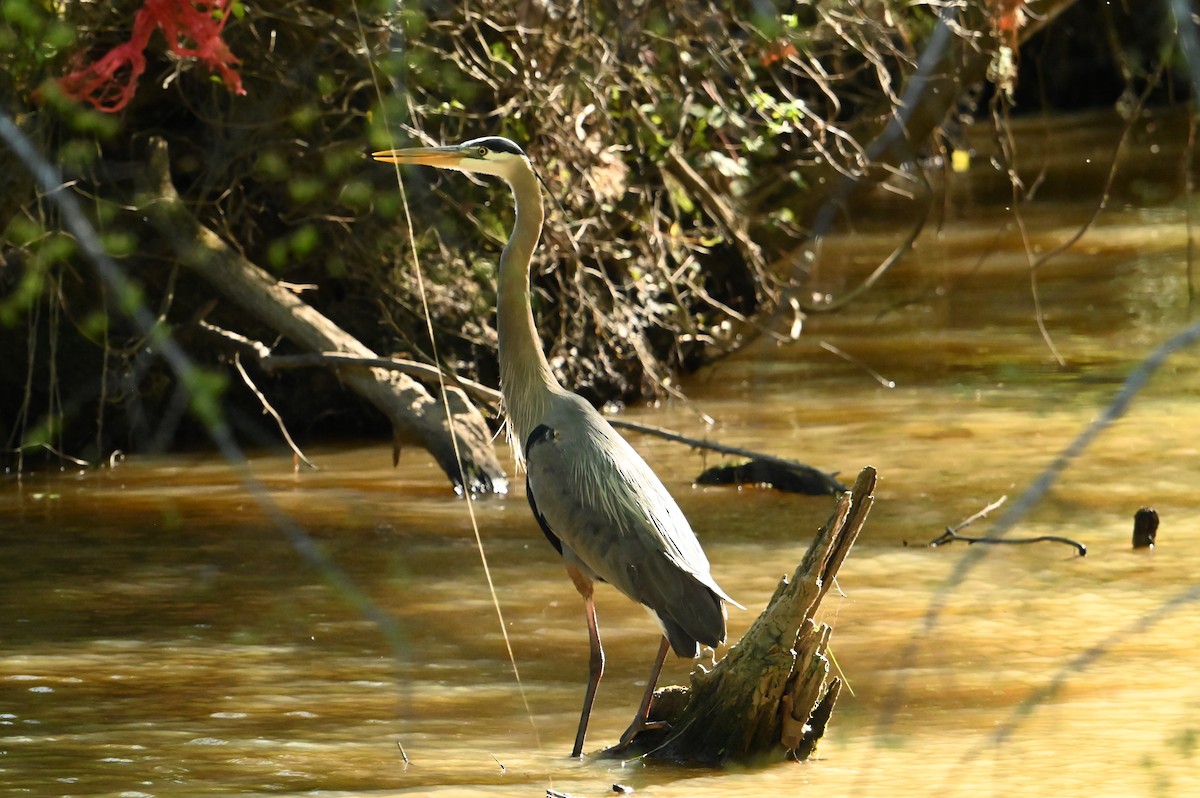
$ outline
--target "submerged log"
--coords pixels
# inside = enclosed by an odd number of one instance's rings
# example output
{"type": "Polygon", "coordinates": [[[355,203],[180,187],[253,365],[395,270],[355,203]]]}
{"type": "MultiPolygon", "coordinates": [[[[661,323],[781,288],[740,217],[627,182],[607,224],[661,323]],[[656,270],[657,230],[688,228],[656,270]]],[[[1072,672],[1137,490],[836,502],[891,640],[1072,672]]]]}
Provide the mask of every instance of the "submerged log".
{"type": "Polygon", "coordinates": [[[836,479],[836,472],[827,473],[801,462],[743,448],[724,444],[712,440],[689,437],[667,429],[622,419],[609,420],[614,427],[650,435],[685,444],[696,449],[749,458],[743,465],[719,466],[706,470],[696,480],[697,484],[718,485],[768,484],[779,490],[817,495],[837,495],[849,489],[836,479]]]}
{"type": "Polygon", "coordinates": [[[818,532],[790,581],[784,576],[766,608],[742,638],[711,671],[694,670],[690,687],[666,687],[656,692],[649,719],[668,723],[667,728],[643,732],[627,748],[607,750],[601,755],[624,758],[642,757],[683,763],[711,765],[758,762],[788,758],[802,760],[811,756],[828,722],[840,690],[840,679],[830,677],[827,653],[831,628],[812,619],[864,524],[873,502],[876,470],[868,466],[861,471],[852,489],[843,494],[832,516],[818,532]]]}
{"type": "MultiPolygon", "coordinates": [[[[186,242],[181,249],[183,263],[263,323],[308,351],[345,353],[364,358],[377,358],[376,354],[253,263],[242,257],[195,217],[179,197],[171,180],[166,143],[160,139],[151,142],[147,195],[139,203],[155,225],[172,240],[186,242]]],[[[383,413],[392,425],[394,436],[393,461],[398,458],[401,445],[412,443],[429,451],[454,485],[476,492],[505,492],[506,475],[496,456],[490,432],[482,415],[461,390],[447,386],[446,394],[452,418],[448,418],[444,403],[407,375],[383,368],[350,365],[339,370],[343,382],[383,413]]]]}
{"type": "Polygon", "coordinates": [[[776,459],[754,458],[744,463],[711,467],[700,474],[695,481],[701,485],[765,485],[779,491],[813,495],[826,495],[839,493],[848,489],[833,476],[806,465],[787,463],[776,459]]]}

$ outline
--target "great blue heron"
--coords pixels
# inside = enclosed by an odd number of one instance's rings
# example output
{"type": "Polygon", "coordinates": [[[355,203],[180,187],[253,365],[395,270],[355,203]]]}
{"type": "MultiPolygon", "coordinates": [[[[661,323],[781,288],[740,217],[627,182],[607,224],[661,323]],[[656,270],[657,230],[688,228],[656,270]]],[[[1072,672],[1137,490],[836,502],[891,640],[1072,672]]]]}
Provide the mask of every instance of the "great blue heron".
{"type": "Polygon", "coordinates": [[[528,501],[543,532],[563,557],[569,575],[585,601],[590,644],[589,679],[572,755],[580,757],[595,694],[603,671],[604,657],[597,625],[593,593],[595,580],[606,581],[630,598],[644,605],[661,626],[664,635],[639,710],[619,744],[625,746],[641,731],[655,726],[647,718],[655,686],[669,647],[680,657],[696,658],[700,643],[716,647],[726,638],[724,602],[734,603],[712,578],[708,561],[680,508],[644,460],[591,405],[556,380],[539,343],[530,303],[529,272],[532,255],[543,228],[544,211],[538,178],[524,152],[512,140],[487,136],[452,146],[399,149],[374,153],[374,159],[395,164],[417,164],[500,177],[510,185],[517,205],[514,228],[500,258],[497,293],[500,379],[510,441],[526,465],[528,501]]]}

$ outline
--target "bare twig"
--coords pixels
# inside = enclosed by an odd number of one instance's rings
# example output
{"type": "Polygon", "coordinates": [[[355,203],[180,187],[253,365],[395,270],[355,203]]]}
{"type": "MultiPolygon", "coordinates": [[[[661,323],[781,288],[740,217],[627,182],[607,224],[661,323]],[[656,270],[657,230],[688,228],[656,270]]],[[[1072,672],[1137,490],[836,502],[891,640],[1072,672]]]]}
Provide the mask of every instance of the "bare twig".
{"type": "Polygon", "coordinates": [[[1013,195],[1012,212],[1020,233],[1029,267],[1031,296],[1034,302],[1035,319],[1040,334],[1058,365],[1065,366],[1066,361],[1055,344],[1045,321],[1038,281],[1038,275],[1041,267],[1073,246],[1091,229],[1099,216],[1107,207],[1120,161],[1131,133],[1142,117],[1142,111],[1151,92],[1158,86],[1167,64],[1166,59],[1161,59],[1131,111],[1118,139],[1109,162],[1107,176],[1100,196],[1087,217],[1068,238],[1035,258],[1021,207],[1032,198],[1032,189],[1022,192],[1016,164],[1016,145],[1008,120],[1008,107],[997,94],[998,107],[993,110],[994,125],[1004,133],[999,138],[1002,153],[1007,161],[1013,195]]]}
{"type": "Polygon", "coordinates": [[[961,541],[970,544],[974,543],[995,544],[1029,544],[1041,542],[1053,542],[1062,543],[1074,547],[1080,556],[1085,556],[1087,552],[1086,545],[1080,542],[1063,536],[1047,535],[1025,538],[1006,538],[976,537],[960,535],[952,529],[948,528],[944,533],[930,542],[928,546],[932,548],[956,541],[961,541]]]}
{"type": "Polygon", "coordinates": [[[43,449],[61,460],[65,460],[75,465],[83,467],[90,467],[92,464],[86,461],[67,454],[61,451],[50,444],[45,442],[32,442],[32,443],[23,444],[8,451],[14,453],[22,453],[31,449],[43,449]]]}
{"type": "Polygon", "coordinates": [[[365,368],[381,368],[401,372],[413,377],[436,385],[440,375],[453,387],[457,387],[486,403],[497,406],[501,401],[501,395],[499,391],[469,379],[436,368],[427,364],[405,359],[368,357],[340,352],[326,352],[296,355],[276,355],[263,343],[204,321],[199,321],[199,327],[231,342],[239,349],[255,356],[260,366],[267,372],[286,369],[309,367],[328,367],[341,364],[365,368]]]}
{"type": "Polygon", "coordinates": [[[1008,538],[967,536],[959,534],[961,530],[978,520],[982,519],[1005,503],[1007,496],[1003,496],[982,509],[955,526],[947,527],[944,533],[932,540],[926,545],[931,548],[957,541],[969,543],[1004,544],[1025,544],[1041,542],[1060,542],[1075,547],[1080,556],[1086,556],[1086,546],[1072,539],[1060,536],[1039,536],[1031,538],[1008,538]]]}
{"type": "MultiPolygon", "coordinates": [[[[345,353],[324,352],[304,355],[270,355],[261,359],[260,363],[266,371],[281,369],[318,366],[323,367],[342,365],[388,369],[404,373],[414,378],[436,383],[440,372],[435,366],[404,359],[363,357],[345,353]]],[[[450,387],[457,387],[479,399],[497,406],[501,400],[501,392],[482,384],[443,370],[440,375],[445,378],[450,387]]]]}
{"type": "Polygon", "coordinates": [[[1099,215],[1106,207],[1111,196],[1111,191],[1118,169],[1120,158],[1136,125],[1142,118],[1142,111],[1150,95],[1158,86],[1169,61],[1163,57],[1154,72],[1148,77],[1145,87],[1128,115],[1128,120],[1121,132],[1113,151],[1102,192],[1098,201],[1093,207],[1087,218],[1070,237],[1041,255],[1029,267],[1035,271],[1052,259],[1073,246],[1092,226],[1099,215]]]}
{"type": "Polygon", "coordinates": [[[240,353],[235,353],[233,361],[235,367],[245,383],[258,399],[266,413],[274,419],[284,439],[298,460],[314,470],[319,468],[307,458],[296,444],[290,435],[281,416],[272,406],[264,395],[257,387],[241,363],[240,353]]]}
{"type": "Polygon", "coordinates": [[[979,511],[969,517],[956,526],[952,527],[947,527],[947,532],[952,531],[956,533],[960,531],[976,521],[982,519],[1005,503],[1007,499],[1006,494],[995,501],[989,504],[979,511]]]}
{"type": "Polygon", "coordinates": [[[891,389],[896,387],[896,383],[881,374],[857,358],[832,344],[826,341],[821,341],[819,345],[824,349],[854,365],[864,370],[883,387],[891,389]]]}
{"type": "MultiPolygon", "coordinates": [[[[918,170],[911,175],[920,190],[919,201],[916,217],[906,236],[874,270],[856,286],[837,298],[828,297],[819,303],[800,302],[800,306],[803,311],[811,313],[827,313],[839,310],[866,293],[878,283],[902,257],[910,251],[914,243],[924,229],[932,204],[932,193],[924,174],[918,170]]],[[[808,246],[814,249],[819,249],[821,239],[815,236],[813,242],[808,246]]],[[[847,196],[858,182],[843,180],[847,185],[847,196]]],[[[825,222],[823,226],[828,227],[831,222],[825,222]]],[[[788,259],[796,260],[794,254],[788,259]]],[[[828,206],[835,210],[836,206],[828,206]]]]}
{"type": "Polygon", "coordinates": [[[245,350],[257,357],[260,361],[271,355],[271,349],[263,343],[249,338],[233,331],[223,328],[201,319],[197,323],[201,329],[234,344],[238,349],[245,350]]]}

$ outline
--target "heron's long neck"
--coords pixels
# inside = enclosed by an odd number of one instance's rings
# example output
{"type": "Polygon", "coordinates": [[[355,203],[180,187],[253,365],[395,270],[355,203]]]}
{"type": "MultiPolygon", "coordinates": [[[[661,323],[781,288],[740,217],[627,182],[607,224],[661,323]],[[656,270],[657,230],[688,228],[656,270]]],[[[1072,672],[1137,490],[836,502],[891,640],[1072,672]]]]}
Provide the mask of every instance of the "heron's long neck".
{"type": "Polygon", "coordinates": [[[563,390],[554,376],[542,350],[535,326],[530,303],[529,275],[531,259],[542,229],[544,213],[540,188],[533,174],[521,172],[509,180],[515,199],[516,217],[512,233],[501,255],[498,282],[498,325],[500,381],[505,406],[517,448],[521,446],[545,413],[552,393],[563,390]]]}

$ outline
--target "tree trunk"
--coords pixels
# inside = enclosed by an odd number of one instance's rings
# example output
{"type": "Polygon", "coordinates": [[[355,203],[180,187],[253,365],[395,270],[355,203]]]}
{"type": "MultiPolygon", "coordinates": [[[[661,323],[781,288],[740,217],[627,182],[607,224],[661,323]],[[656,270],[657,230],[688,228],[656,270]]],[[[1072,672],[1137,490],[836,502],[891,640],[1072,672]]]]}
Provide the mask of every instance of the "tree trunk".
{"type": "Polygon", "coordinates": [[[711,671],[695,670],[689,687],[670,686],[656,692],[649,719],[666,721],[669,728],[641,733],[628,749],[610,749],[604,754],[625,758],[636,756],[694,764],[717,765],[789,758],[804,760],[813,753],[829,719],[841,685],[840,678],[830,678],[826,653],[832,629],[825,624],[816,624],[812,619],[861,529],[872,505],[877,471],[868,466],[861,471],[853,488],[842,496],[832,516],[819,531],[790,581],[784,576],[766,608],[742,638],[711,671]]]}
{"type": "MultiPolygon", "coordinates": [[[[183,263],[255,317],[306,350],[314,352],[336,352],[371,358],[377,357],[375,353],[280,284],[266,272],[231,249],[215,233],[203,226],[181,201],[171,181],[166,143],[159,138],[151,142],[148,178],[150,195],[138,203],[159,230],[172,241],[187,242],[180,248],[183,263]]],[[[486,421],[461,390],[447,386],[446,393],[452,415],[448,418],[444,404],[407,375],[381,368],[348,366],[338,371],[348,386],[379,409],[390,420],[394,435],[394,461],[398,458],[402,444],[416,444],[429,451],[457,489],[465,487],[476,492],[505,492],[507,484],[505,473],[496,456],[486,421]],[[457,451],[450,431],[457,434],[457,451]]]]}

